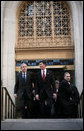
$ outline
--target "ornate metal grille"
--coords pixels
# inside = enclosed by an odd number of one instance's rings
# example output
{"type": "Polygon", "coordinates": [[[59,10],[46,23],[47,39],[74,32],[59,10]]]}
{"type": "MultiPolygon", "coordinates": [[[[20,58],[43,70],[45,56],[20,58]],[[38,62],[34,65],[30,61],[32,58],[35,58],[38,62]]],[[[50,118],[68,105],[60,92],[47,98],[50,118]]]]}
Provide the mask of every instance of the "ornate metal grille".
{"type": "Polygon", "coordinates": [[[50,9],[51,5],[49,1],[40,1],[42,2],[37,2],[36,5],[36,28],[37,26],[36,32],[37,36],[51,36],[51,14],[50,9]]]}
{"type": "Polygon", "coordinates": [[[29,2],[25,1],[27,2],[22,3],[18,12],[18,14],[19,14],[17,18],[18,22],[17,40],[16,46],[17,48],[22,47],[22,48],[36,47],[50,47],[65,46],[69,46],[73,45],[72,38],[71,18],[70,11],[68,5],[63,1],[33,1],[29,2]],[[24,47],[23,45],[24,42],[24,47]]]}
{"type": "Polygon", "coordinates": [[[70,16],[67,8],[64,3],[65,2],[55,1],[57,2],[53,2],[53,7],[54,13],[53,11],[54,15],[54,26],[55,28],[54,29],[55,35],[70,35],[70,17],[68,16],[70,16]]]}
{"type": "Polygon", "coordinates": [[[33,36],[34,34],[34,6],[33,2],[30,2],[26,4],[23,8],[20,13],[19,22],[19,35],[20,37],[29,36],[33,36]]]}

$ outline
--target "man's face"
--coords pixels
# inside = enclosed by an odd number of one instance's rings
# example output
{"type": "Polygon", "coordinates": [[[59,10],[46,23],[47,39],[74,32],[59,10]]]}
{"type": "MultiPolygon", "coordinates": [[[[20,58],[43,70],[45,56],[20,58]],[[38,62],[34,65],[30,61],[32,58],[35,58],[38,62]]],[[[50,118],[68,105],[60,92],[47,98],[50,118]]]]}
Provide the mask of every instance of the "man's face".
{"type": "Polygon", "coordinates": [[[70,80],[70,74],[68,74],[70,73],[66,74],[64,78],[69,82],[70,80]]]}
{"type": "Polygon", "coordinates": [[[56,89],[60,88],[59,87],[59,83],[56,83],[56,89]]]}
{"type": "Polygon", "coordinates": [[[25,72],[27,71],[27,65],[26,64],[22,64],[21,69],[24,73],[25,72]]]}
{"type": "Polygon", "coordinates": [[[44,65],[41,61],[41,63],[39,63],[39,66],[41,70],[44,70],[46,66],[45,67],[45,63],[44,65]]]}

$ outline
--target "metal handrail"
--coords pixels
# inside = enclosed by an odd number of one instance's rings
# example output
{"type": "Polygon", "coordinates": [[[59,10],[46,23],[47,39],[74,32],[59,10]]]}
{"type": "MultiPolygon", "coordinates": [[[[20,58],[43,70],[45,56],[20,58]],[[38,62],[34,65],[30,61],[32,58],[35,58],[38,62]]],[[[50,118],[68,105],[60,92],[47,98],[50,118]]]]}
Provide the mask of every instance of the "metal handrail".
{"type": "Polygon", "coordinates": [[[11,98],[9,93],[6,87],[1,87],[1,120],[3,120],[9,118],[14,118],[15,116],[15,105],[11,98]],[[4,93],[4,91],[5,91],[5,92],[4,93]],[[7,100],[7,98],[8,98],[8,99],[7,100]]]}
{"type": "MultiPolygon", "coordinates": [[[[1,87],[1,120],[3,120],[9,118],[15,118],[15,110],[16,108],[14,103],[11,98],[9,93],[6,87],[1,87]],[[8,95],[8,99],[7,101],[7,97],[8,95]],[[5,94],[5,96],[3,95],[5,94]],[[5,90],[5,93],[4,92],[5,90]]],[[[83,90],[82,93],[81,93],[78,105],[78,118],[83,118],[83,90]]]]}

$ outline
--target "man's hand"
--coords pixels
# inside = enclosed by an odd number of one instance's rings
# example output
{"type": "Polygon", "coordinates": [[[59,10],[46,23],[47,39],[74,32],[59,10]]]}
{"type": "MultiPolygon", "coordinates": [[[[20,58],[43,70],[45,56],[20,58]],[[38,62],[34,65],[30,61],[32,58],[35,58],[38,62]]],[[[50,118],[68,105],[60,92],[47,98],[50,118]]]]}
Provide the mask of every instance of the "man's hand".
{"type": "Polygon", "coordinates": [[[35,96],[36,100],[39,100],[39,95],[37,95],[35,96]]]}
{"type": "Polygon", "coordinates": [[[25,106],[25,109],[27,109],[27,106],[25,106]]]}
{"type": "Polygon", "coordinates": [[[14,94],[14,97],[17,98],[17,94],[14,94]]]}
{"type": "Polygon", "coordinates": [[[55,93],[53,93],[53,99],[56,99],[57,98],[57,94],[55,93]]]}

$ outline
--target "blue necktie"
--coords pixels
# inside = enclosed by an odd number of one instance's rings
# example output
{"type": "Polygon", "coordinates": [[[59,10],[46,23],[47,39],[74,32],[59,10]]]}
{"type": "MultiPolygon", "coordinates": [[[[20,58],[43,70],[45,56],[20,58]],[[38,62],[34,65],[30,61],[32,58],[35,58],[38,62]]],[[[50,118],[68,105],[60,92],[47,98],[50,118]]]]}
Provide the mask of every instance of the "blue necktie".
{"type": "Polygon", "coordinates": [[[24,72],[23,77],[24,82],[26,82],[25,74],[24,72]]]}

